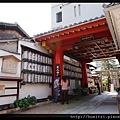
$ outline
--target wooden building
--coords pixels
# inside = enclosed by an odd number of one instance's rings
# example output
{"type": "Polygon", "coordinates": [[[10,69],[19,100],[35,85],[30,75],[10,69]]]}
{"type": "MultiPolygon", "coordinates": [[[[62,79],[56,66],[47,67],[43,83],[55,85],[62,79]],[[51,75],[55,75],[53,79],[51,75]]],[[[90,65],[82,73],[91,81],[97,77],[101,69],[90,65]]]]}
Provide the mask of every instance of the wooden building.
{"type": "Polygon", "coordinates": [[[13,24],[0,22],[0,105],[12,103],[14,102],[14,100],[23,98],[29,96],[27,95],[34,96],[38,99],[43,99],[48,97],[48,95],[51,95],[52,72],[52,55],[44,48],[39,44],[32,39],[18,24],[13,24]]]}

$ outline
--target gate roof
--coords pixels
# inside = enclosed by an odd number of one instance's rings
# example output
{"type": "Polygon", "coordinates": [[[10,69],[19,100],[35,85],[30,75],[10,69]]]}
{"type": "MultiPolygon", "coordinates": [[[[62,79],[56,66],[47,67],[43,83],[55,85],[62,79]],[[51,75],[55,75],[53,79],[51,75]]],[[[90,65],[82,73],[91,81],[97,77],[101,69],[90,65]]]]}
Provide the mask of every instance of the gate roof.
{"type": "Polygon", "coordinates": [[[53,50],[53,54],[55,50],[56,52],[56,44],[57,42],[61,42],[62,44],[61,50],[62,49],[64,53],[64,54],[77,60],[81,60],[84,59],[88,60],[88,62],[92,61],[94,59],[99,59],[111,57],[116,57],[116,54],[120,53],[117,51],[113,40],[107,23],[105,16],[102,15],[102,16],[94,18],[95,19],[86,20],[82,22],[76,23],[72,25],[66,26],[64,28],[53,30],[43,33],[36,35],[35,38],[36,41],[41,43],[42,45],[44,42],[44,46],[49,50],[53,50]]]}

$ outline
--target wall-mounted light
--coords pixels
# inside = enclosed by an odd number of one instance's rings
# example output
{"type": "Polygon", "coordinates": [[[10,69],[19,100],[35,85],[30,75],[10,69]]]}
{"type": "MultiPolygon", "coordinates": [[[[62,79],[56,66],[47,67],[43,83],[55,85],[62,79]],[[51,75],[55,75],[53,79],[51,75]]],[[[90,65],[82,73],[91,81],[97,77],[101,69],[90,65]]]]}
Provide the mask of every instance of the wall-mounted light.
{"type": "Polygon", "coordinates": [[[79,49],[79,46],[74,46],[74,49],[77,49],[75,50],[79,49]]]}
{"type": "Polygon", "coordinates": [[[63,3],[62,3],[61,3],[60,8],[61,10],[64,5],[63,3]]]}
{"type": "Polygon", "coordinates": [[[103,41],[101,41],[101,44],[105,44],[105,42],[103,41]]]}

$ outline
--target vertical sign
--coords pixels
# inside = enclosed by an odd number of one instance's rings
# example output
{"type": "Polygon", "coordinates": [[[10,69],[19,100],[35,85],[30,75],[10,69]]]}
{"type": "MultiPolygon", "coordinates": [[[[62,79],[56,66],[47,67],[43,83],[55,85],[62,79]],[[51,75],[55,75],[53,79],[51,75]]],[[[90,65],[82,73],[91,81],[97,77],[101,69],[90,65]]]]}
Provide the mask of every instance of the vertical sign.
{"type": "Polygon", "coordinates": [[[60,76],[60,64],[56,64],[56,77],[59,76],[60,76]]]}
{"type": "MultiPolygon", "coordinates": [[[[60,76],[60,64],[56,64],[56,77],[59,76],[60,76]]],[[[60,96],[60,86],[58,89],[58,96],[60,96]]],[[[60,80],[59,83],[60,85],[60,80]]]]}

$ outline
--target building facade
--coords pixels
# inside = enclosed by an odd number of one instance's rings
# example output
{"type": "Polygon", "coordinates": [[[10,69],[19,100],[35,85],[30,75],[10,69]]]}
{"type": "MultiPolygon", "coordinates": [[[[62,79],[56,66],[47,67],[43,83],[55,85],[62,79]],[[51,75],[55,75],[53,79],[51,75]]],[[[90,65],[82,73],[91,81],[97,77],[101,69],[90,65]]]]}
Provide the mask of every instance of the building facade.
{"type": "Polygon", "coordinates": [[[82,22],[86,20],[88,20],[92,18],[98,17],[102,15],[104,15],[103,9],[102,6],[103,3],[58,3],[54,4],[52,4],[51,7],[51,28],[54,29],[61,28],[68,25],[77,23],[82,22]]]}
{"type": "Polygon", "coordinates": [[[39,101],[39,99],[43,99],[48,97],[48,95],[51,95],[51,85],[50,85],[52,81],[52,74],[53,73],[49,74],[48,73],[52,72],[52,58],[48,51],[39,44],[29,37],[19,25],[15,24],[4,23],[0,23],[0,105],[3,105],[12,103],[17,99],[21,99],[28,96],[28,95],[33,96],[35,96],[39,101]],[[19,81],[19,79],[21,80],[23,81],[19,81]]]}

